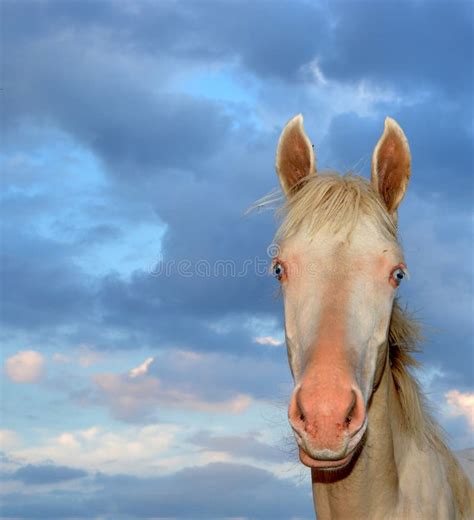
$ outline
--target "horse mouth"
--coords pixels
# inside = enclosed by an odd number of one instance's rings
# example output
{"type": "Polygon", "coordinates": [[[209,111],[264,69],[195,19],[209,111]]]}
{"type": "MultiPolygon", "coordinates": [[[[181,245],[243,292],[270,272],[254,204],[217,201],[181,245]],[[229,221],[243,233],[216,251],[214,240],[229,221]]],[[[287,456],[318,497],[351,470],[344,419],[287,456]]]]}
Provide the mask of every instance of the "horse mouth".
{"type": "Polygon", "coordinates": [[[313,450],[310,442],[306,435],[301,435],[293,428],[296,438],[299,450],[300,461],[305,465],[311,468],[325,470],[336,470],[347,466],[353,458],[354,454],[359,453],[364,444],[364,438],[367,431],[369,417],[365,416],[364,422],[357,432],[350,438],[345,446],[338,453],[330,450],[313,450]],[[310,455],[311,451],[316,456],[310,455]]]}
{"type": "Polygon", "coordinates": [[[340,469],[348,465],[352,459],[352,458],[356,450],[350,452],[349,454],[344,457],[340,459],[328,459],[324,460],[320,459],[316,459],[312,457],[305,451],[300,447],[299,452],[300,462],[310,468],[324,470],[326,469],[331,470],[335,470],[340,469]]]}

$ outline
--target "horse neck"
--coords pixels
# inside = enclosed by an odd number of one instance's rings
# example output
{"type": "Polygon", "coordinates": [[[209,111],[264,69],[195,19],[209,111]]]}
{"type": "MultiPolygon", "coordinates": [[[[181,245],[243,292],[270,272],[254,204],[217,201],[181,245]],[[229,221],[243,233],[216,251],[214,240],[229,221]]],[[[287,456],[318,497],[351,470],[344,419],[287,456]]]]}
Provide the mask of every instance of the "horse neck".
{"type": "Polygon", "coordinates": [[[384,518],[438,518],[469,519],[474,518],[474,490],[454,457],[439,439],[436,443],[413,433],[412,428],[406,428],[406,418],[402,409],[389,362],[387,357],[380,382],[372,396],[368,412],[369,423],[364,446],[352,465],[337,473],[312,472],[314,503],[318,520],[329,520],[350,518],[354,520],[362,520],[384,518]]]}
{"type": "Polygon", "coordinates": [[[404,442],[399,426],[402,420],[402,414],[389,364],[387,359],[382,377],[378,386],[372,397],[368,413],[369,423],[366,441],[356,461],[345,473],[324,475],[314,470],[312,474],[314,503],[318,520],[341,518],[363,519],[372,518],[382,518],[390,511],[395,509],[398,500],[399,478],[397,467],[401,463],[398,459],[403,451],[399,446],[404,442]]]}

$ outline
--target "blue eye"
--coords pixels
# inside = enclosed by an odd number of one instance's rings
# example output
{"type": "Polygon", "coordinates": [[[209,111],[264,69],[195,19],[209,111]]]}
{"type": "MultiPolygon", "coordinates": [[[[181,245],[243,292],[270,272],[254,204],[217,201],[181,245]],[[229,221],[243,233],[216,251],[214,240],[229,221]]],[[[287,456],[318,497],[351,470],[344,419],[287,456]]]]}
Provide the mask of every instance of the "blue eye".
{"type": "Polygon", "coordinates": [[[276,262],[273,266],[273,273],[274,277],[280,280],[284,274],[285,273],[283,265],[279,262],[276,262]]]}
{"type": "Polygon", "coordinates": [[[392,273],[392,278],[398,287],[398,284],[399,286],[401,282],[406,276],[406,272],[401,268],[396,268],[392,273]]]}

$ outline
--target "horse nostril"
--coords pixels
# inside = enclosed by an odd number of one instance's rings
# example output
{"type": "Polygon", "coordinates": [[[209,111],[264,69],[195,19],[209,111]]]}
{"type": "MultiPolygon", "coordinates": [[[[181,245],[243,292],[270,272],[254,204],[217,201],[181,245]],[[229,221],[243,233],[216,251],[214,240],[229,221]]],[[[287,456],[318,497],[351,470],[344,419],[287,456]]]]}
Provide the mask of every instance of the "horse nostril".
{"type": "Polygon", "coordinates": [[[305,426],[307,414],[301,404],[299,397],[299,388],[292,394],[291,402],[289,408],[289,417],[290,423],[294,429],[299,430],[303,430],[305,426]]]}
{"type": "Polygon", "coordinates": [[[359,391],[352,389],[352,400],[350,405],[347,409],[345,417],[344,426],[346,430],[351,436],[356,434],[364,424],[365,416],[365,407],[361,393],[359,391]]]}
{"type": "Polygon", "coordinates": [[[350,428],[349,427],[353,418],[354,413],[356,410],[357,401],[357,397],[353,389],[352,391],[352,400],[350,405],[348,409],[347,410],[344,423],[346,428],[350,428]]]}

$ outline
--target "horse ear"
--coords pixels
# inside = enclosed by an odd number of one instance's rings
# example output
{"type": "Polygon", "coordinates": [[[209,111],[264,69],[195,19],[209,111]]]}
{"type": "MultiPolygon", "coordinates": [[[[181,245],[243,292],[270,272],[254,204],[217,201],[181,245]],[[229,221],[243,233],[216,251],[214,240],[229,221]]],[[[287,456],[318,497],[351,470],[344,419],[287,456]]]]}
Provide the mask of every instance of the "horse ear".
{"type": "Polygon", "coordinates": [[[303,184],[301,181],[311,173],[316,173],[315,160],[315,156],[312,145],[304,130],[302,114],[299,114],[288,122],[282,132],[277,146],[276,163],[276,169],[282,189],[285,195],[289,197],[291,193],[297,191],[303,184]]]}
{"type": "Polygon", "coordinates": [[[390,214],[395,215],[398,207],[405,193],[411,173],[411,155],[407,139],[403,131],[394,119],[387,117],[385,121],[384,133],[378,142],[374,150],[372,158],[371,177],[372,184],[379,193],[383,200],[390,214]]]}

